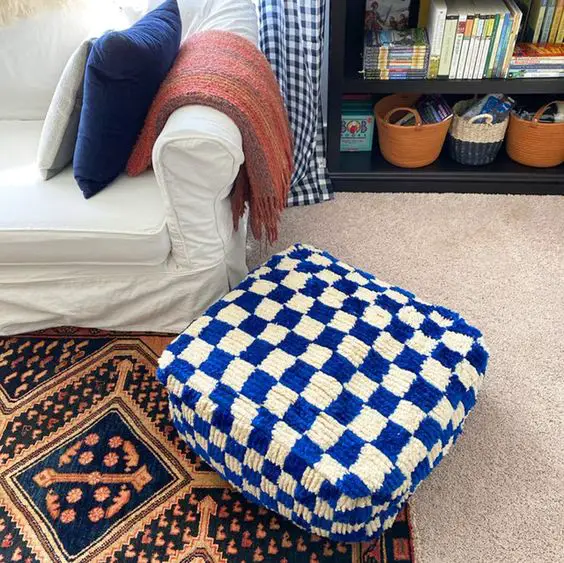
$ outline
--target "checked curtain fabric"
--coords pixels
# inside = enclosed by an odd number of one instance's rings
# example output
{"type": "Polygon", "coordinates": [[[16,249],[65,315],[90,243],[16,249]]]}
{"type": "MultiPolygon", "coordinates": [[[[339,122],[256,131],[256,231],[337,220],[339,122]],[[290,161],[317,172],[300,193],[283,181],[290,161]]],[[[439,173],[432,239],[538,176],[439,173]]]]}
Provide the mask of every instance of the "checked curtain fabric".
{"type": "Polygon", "coordinates": [[[255,0],[259,14],[260,47],[271,64],[279,82],[285,100],[294,137],[295,170],[288,200],[288,206],[312,204],[331,199],[332,195],[326,168],[324,134],[321,104],[321,64],[323,49],[326,0],[255,0]]]}

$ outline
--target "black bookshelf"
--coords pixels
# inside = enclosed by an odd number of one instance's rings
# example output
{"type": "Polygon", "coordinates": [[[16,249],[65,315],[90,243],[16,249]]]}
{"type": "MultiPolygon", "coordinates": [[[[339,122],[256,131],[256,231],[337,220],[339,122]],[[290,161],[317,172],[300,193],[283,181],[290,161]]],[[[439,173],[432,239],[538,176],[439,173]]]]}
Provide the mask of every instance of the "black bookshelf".
{"type": "Polygon", "coordinates": [[[362,61],[363,23],[365,0],[331,0],[330,16],[327,149],[327,162],[331,178],[337,191],[389,192],[393,191],[564,194],[564,165],[554,168],[540,169],[523,166],[511,161],[502,148],[495,162],[483,167],[464,166],[452,161],[444,152],[435,163],[421,169],[405,169],[393,166],[382,158],[375,133],[372,153],[340,153],[341,103],[343,94],[356,93],[370,93],[376,99],[387,94],[403,92],[438,93],[460,97],[496,92],[525,96],[534,96],[539,106],[545,101],[564,97],[564,79],[464,80],[364,80],[361,75],[362,61]]]}

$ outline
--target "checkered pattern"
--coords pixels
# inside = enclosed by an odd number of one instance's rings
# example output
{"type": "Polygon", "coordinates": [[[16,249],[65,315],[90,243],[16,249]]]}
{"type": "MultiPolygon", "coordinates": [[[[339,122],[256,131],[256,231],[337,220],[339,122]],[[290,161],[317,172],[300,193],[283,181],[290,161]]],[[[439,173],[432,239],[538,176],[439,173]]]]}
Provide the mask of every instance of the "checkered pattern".
{"type": "Polygon", "coordinates": [[[325,19],[325,0],[255,0],[258,8],[260,25],[260,46],[276,74],[287,108],[290,122],[294,135],[294,150],[295,170],[287,205],[302,205],[315,203],[331,199],[330,183],[326,169],[324,131],[322,118],[320,89],[325,19]]]}
{"type": "Polygon", "coordinates": [[[488,356],[479,331],[466,323],[456,312],[420,301],[411,293],[381,281],[314,248],[298,244],[273,257],[186,329],[166,350],[160,360],[158,377],[168,387],[174,424],[190,446],[248,498],[278,512],[313,533],[342,541],[359,541],[376,536],[392,524],[403,503],[457,440],[485,373],[488,356]]]}

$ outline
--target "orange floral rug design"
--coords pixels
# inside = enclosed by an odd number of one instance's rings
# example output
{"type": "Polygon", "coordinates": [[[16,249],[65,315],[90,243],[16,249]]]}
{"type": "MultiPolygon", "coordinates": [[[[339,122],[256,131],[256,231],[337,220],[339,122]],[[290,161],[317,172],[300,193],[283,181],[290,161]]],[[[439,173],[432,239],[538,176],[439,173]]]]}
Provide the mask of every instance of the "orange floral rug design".
{"type": "Polygon", "coordinates": [[[69,328],[62,328],[23,336],[0,337],[0,561],[40,562],[239,563],[413,563],[408,508],[400,513],[393,527],[378,540],[359,544],[338,543],[307,534],[281,517],[245,500],[197,457],[178,436],[170,421],[166,389],[154,378],[157,359],[172,337],[136,333],[128,334],[69,328]]]}

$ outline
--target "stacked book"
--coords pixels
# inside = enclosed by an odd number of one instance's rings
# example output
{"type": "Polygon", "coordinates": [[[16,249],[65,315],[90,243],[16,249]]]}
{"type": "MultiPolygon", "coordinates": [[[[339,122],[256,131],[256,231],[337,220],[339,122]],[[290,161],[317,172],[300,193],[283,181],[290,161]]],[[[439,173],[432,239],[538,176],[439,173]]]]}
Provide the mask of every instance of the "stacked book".
{"type": "Polygon", "coordinates": [[[430,0],[428,22],[430,49],[430,60],[428,78],[472,79],[493,78],[503,78],[507,76],[514,47],[518,37],[522,31],[522,12],[514,0],[430,0]]]}
{"type": "Polygon", "coordinates": [[[426,29],[416,28],[417,29],[377,31],[367,31],[365,35],[364,56],[364,78],[369,79],[389,80],[394,79],[426,79],[429,57],[429,45],[426,29]]]}
{"type": "Polygon", "coordinates": [[[564,44],[543,44],[521,43],[517,45],[511,58],[508,75],[509,78],[557,78],[564,77],[564,44]]]}

